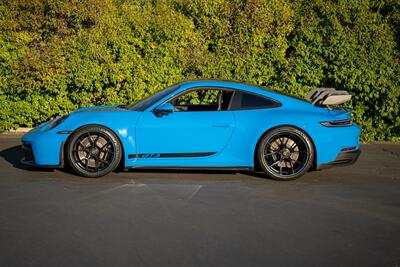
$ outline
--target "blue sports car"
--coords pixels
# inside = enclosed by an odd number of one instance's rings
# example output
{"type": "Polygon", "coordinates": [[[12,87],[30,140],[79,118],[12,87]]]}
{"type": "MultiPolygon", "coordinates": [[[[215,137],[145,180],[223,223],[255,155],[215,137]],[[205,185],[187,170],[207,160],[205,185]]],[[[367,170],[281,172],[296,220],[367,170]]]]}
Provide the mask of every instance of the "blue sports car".
{"type": "Polygon", "coordinates": [[[126,168],[222,169],[263,171],[269,177],[279,180],[291,180],[299,177],[308,171],[355,163],[360,153],[360,128],[350,120],[350,110],[331,107],[348,101],[352,96],[348,92],[327,88],[316,89],[309,94],[305,100],[299,99],[253,85],[223,81],[190,81],[174,85],[134,104],[128,105],[98,106],[82,108],[51,121],[41,124],[22,137],[23,163],[41,167],[60,168],[67,164],[78,174],[87,177],[100,177],[114,170],[119,166],[126,168]]]}

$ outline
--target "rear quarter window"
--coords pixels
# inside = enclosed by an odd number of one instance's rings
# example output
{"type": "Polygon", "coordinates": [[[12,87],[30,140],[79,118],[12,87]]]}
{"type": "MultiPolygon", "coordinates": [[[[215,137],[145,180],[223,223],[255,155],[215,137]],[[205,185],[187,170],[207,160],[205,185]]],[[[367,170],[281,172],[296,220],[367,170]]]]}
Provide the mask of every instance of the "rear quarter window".
{"type": "Polygon", "coordinates": [[[260,95],[255,94],[236,91],[234,94],[231,107],[230,109],[233,110],[242,110],[272,108],[278,107],[282,105],[280,103],[276,101],[260,95]]]}

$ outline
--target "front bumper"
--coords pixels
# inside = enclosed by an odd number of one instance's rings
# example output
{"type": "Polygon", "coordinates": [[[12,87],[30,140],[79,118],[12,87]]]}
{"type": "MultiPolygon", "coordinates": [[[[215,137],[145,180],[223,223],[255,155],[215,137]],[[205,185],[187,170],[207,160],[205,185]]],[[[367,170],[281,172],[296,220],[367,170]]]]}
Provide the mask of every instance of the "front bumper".
{"type": "Polygon", "coordinates": [[[59,168],[63,167],[64,163],[64,145],[69,135],[70,134],[59,134],[57,131],[47,130],[45,124],[44,125],[37,127],[26,134],[21,138],[22,146],[23,158],[21,159],[21,163],[34,166],[45,168],[59,168]]]}
{"type": "Polygon", "coordinates": [[[356,162],[361,152],[360,148],[356,150],[347,152],[342,152],[338,154],[335,160],[330,162],[317,165],[317,170],[319,170],[336,167],[352,165],[356,162]]]}
{"type": "Polygon", "coordinates": [[[22,142],[22,148],[23,156],[21,160],[19,161],[23,164],[42,168],[63,168],[64,166],[64,142],[61,143],[60,148],[59,163],[57,164],[39,164],[35,161],[35,157],[33,152],[31,143],[27,142],[22,142]]]}

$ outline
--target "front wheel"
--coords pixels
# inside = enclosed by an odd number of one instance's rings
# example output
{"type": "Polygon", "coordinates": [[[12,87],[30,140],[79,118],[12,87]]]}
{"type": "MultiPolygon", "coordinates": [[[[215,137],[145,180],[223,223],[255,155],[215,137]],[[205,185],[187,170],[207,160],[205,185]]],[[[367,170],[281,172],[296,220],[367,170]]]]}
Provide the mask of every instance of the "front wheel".
{"type": "Polygon", "coordinates": [[[66,156],[70,166],[77,173],[82,176],[93,178],[101,177],[112,171],[118,166],[122,156],[122,152],[120,142],[114,133],[110,130],[104,127],[92,125],[81,128],[74,132],[69,139],[66,146],[66,156]]]}
{"type": "Polygon", "coordinates": [[[311,139],[305,133],[298,129],[293,127],[280,127],[270,131],[262,137],[257,150],[257,162],[264,172],[270,177],[277,180],[291,180],[296,179],[305,174],[309,170],[313,163],[314,159],[314,150],[311,139]]]}

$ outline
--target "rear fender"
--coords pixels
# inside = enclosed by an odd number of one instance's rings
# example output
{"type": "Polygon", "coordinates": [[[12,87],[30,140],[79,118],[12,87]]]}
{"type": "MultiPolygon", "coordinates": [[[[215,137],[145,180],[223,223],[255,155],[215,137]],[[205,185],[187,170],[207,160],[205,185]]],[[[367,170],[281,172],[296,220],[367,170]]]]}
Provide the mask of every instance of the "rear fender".
{"type": "Polygon", "coordinates": [[[311,142],[314,152],[314,157],[313,164],[311,168],[314,169],[316,168],[317,164],[317,151],[313,140],[309,133],[304,129],[298,126],[290,124],[280,124],[282,125],[277,125],[273,127],[266,130],[263,134],[259,136],[258,140],[254,148],[253,154],[254,156],[254,166],[257,170],[257,151],[260,144],[263,138],[269,134],[269,133],[278,128],[285,127],[292,127],[297,129],[301,131],[305,134],[310,138],[311,142]]]}

